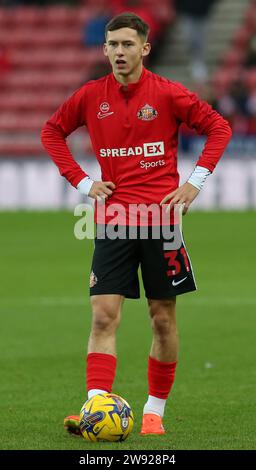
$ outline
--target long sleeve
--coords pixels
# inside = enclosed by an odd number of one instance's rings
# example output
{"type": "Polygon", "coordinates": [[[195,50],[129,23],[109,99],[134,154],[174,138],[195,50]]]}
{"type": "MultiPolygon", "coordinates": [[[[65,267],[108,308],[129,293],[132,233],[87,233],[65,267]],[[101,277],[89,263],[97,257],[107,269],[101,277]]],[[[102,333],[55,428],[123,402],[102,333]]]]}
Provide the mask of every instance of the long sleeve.
{"type": "Polygon", "coordinates": [[[199,99],[196,94],[192,93],[180,84],[175,84],[172,96],[172,106],[177,119],[181,123],[186,123],[191,128],[195,129],[198,134],[208,136],[203,150],[196,164],[208,169],[212,172],[222,155],[231,137],[232,133],[231,129],[228,123],[220,114],[213,110],[211,106],[204,101],[199,99]]]}
{"type": "Polygon", "coordinates": [[[83,87],[78,90],[58,108],[58,109],[45,124],[42,129],[41,138],[43,144],[48,153],[58,168],[61,175],[65,177],[75,188],[79,182],[87,175],[81,168],[75,160],[68,147],[66,140],[67,136],[69,135],[79,127],[85,125],[85,87],[83,87]]]}

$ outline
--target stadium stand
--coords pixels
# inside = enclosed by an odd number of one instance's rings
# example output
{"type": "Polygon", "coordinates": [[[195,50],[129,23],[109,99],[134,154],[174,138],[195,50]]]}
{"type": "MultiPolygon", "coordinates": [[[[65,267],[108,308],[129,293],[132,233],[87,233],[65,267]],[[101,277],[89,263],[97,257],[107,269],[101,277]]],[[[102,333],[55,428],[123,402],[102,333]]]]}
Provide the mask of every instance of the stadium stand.
{"type": "Polygon", "coordinates": [[[247,10],[242,23],[235,32],[229,48],[223,55],[218,68],[212,79],[212,86],[214,98],[214,105],[231,123],[234,133],[238,135],[256,135],[256,0],[252,0],[247,10]]]}
{"type": "MultiPolygon", "coordinates": [[[[103,55],[101,46],[91,47],[84,45],[82,39],[82,32],[99,7],[105,5],[109,14],[115,14],[125,10],[133,10],[142,16],[152,25],[152,40],[156,42],[175,16],[170,0],[160,0],[156,3],[151,0],[139,1],[119,1],[107,2],[103,0],[96,2],[89,1],[82,1],[75,6],[61,4],[41,6],[31,5],[21,5],[10,7],[0,7],[0,107],[1,111],[0,120],[0,156],[43,156],[45,152],[41,145],[39,134],[42,126],[45,121],[64,100],[68,96],[86,81],[92,78],[98,73],[98,69],[106,67],[106,60],[103,55]]],[[[90,151],[89,137],[83,144],[83,151],[90,151]]]]}
{"type": "MultiPolygon", "coordinates": [[[[32,5],[4,6],[0,6],[0,133],[0,156],[41,156],[45,154],[40,141],[39,134],[43,123],[66,97],[86,81],[104,74],[107,69],[107,63],[102,53],[101,46],[90,46],[83,43],[83,33],[92,18],[105,8],[108,15],[117,14],[125,10],[131,10],[143,17],[151,26],[151,42],[156,45],[160,43],[166,30],[175,22],[175,13],[171,0],[163,0],[156,2],[152,0],[113,0],[109,2],[101,0],[96,4],[91,0],[84,0],[72,5],[58,3],[54,5],[48,4],[44,6],[32,5]]],[[[251,0],[242,20],[234,30],[232,39],[223,51],[216,71],[212,74],[205,90],[196,90],[204,94],[206,89],[206,97],[230,122],[235,133],[239,135],[252,135],[256,133],[256,0],[251,0]]],[[[88,137],[84,139],[78,138],[78,142],[82,142],[81,153],[90,151],[90,142],[88,137]]],[[[188,130],[183,130],[188,136],[192,133],[188,130]]]]}

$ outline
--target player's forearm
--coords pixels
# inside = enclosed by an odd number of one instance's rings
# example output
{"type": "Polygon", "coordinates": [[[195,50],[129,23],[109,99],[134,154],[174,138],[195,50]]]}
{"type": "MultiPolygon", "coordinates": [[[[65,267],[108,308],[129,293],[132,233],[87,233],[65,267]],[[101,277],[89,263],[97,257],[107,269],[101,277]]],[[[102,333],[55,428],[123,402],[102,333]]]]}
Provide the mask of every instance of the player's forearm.
{"type": "Polygon", "coordinates": [[[47,152],[54,162],[58,168],[61,175],[65,177],[74,187],[77,187],[80,181],[88,175],[85,173],[74,159],[66,143],[66,140],[60,129],[47,122],[44,126],[42,130],[41,137],[42,142],[47,152]]]}
{"type": "Polygon", "coordinates": [[[196,164],[198,166],[205,167],[211,172],[212,172],[223,154],[232,136],[232,132],[228,122],[224,120],[220,115],[217,120],[213,122],[205,132],[207,136],[207,140],[202,153],[196,164]]]}

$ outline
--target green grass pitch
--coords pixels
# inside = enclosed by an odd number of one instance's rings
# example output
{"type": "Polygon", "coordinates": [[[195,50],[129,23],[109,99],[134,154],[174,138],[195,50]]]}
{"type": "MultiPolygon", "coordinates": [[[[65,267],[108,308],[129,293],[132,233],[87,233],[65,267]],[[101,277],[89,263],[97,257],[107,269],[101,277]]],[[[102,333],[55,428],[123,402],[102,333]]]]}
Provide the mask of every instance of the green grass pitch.
{"type": "Polygon", "coordinates": [[[89,444],[85,440],[68,435],[63,428],[63,418],[69,414],[77,414],[85,400],[85,366],[86,346],[91,322],[88,292],[88,283],[93,241],[77,241],[72,233],[76,219],[70,212],[43,213],[16,212],[0,214],[1,270],[0,297],[1,325],[1,398],[0,402],[1,424],[0,449],[74,449],[81,450],[99,449],[148,450],[173,449],[256,449],[256,394],[255,341],[256,321],[256,298],[255,275],[256,257],[255,242],[256,220],[255,213],[190,213],[184,219],[183,225],[186,243],[197,279],[198,291],[178,298],[178,321],[180,341],[180,353],[175,384],[168,403],[164,423],[168,434],[158,437],[143,437],[139,435],[142,409],[147,395],[147,360],[151,339],[151,334],[143,288],[141,300],[126,300],[118,336],[118,369],[113,391],[127,399],[134,411],[135,423],[132,435],[124,443],[103,443],[89,444]]]}

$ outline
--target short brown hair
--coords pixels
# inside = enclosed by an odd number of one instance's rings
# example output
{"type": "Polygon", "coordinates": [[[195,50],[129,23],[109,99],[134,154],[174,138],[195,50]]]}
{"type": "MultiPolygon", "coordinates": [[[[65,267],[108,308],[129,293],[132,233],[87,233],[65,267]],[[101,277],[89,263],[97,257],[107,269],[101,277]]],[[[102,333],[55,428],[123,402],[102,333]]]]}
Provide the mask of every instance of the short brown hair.
{"type": "Polygon", "coordinates": [[[143,21],[142,18],[131,12],[125,12],[116,16],[109,21],[105,28],[105,37],[107,37],[108,31],[113,31],[117,30],[121,28],[130,28],[136,30],[138,34],[143,40],[147,40],[149,33],[149,28],[148,24],[143,21]]]}

